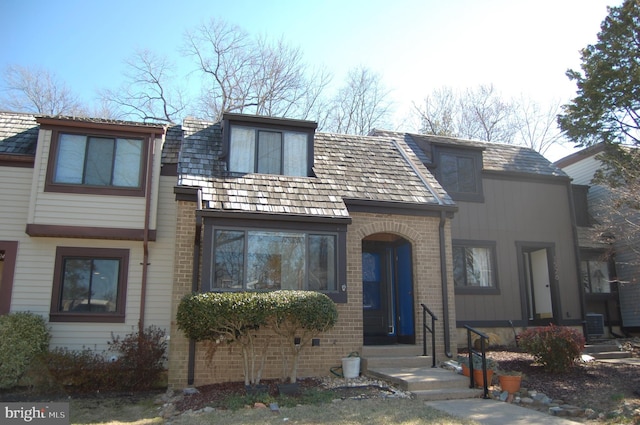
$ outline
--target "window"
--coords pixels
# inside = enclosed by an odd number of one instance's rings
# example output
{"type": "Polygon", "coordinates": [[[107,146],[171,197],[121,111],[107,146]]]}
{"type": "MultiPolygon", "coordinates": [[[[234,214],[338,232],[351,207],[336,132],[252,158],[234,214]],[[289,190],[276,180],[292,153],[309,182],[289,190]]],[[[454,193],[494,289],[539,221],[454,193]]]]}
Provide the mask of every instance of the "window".
{"type": "Polygon", "coordinates": [[[58,247],[56,254],[51,312],[51,321],[112,322],[124,322],[126,286],[129,250],[58,247]]]}
{"type": "Polygon", "coordinates": [[[456,290],[469,290],[473,292],[477,290],[481,293],[485,293],[489,290],[497,290],[495,244],[490,242],[460,241],[454,241],[453,246],[453,271],[456,290]]]}
{"type": "Polygon", "coordinates": [[[309,176],[309,133],[305,132],[285,131],[273,129],[263,129],[234,125],[230,127],[229,146],[229,172],[256,173],[298,176],[309,176]]]}
{"type": "Polygon", "coordinates": [[[241,230],[215,229],[213,240],[213,257],[210,286],[212,290],[314,290],[326,292],[337,292],[337,235],[285,231],[241,230]]]}
{"type": "Polygon", "coordinates": [[[609,276],[609,269],[607,261],[597,260],[583,260],[581,263],[581,270],[582,280],[585,292],[590,294],[611,293],[611,280],[609,276]]]}
{"type": "Polygon", "coordinates": [[[454,200],[472,201],[483,202],[481,171],[482,167],[482,157],[480,152],[459,150],[460,149],[436,149],[436,164],[437,162],[436,177],[445,190],[451,195],[454,200]]]}
{"type": "Polygon", "coordinates": [[[123,195],[143,195],[145,159],[146,155],[144,139],[132,137],[115,137],[107,135],[91,135],[59,132],[54,134],[47,185],[47,191],[74,192],[87,192],[123,195]]]}

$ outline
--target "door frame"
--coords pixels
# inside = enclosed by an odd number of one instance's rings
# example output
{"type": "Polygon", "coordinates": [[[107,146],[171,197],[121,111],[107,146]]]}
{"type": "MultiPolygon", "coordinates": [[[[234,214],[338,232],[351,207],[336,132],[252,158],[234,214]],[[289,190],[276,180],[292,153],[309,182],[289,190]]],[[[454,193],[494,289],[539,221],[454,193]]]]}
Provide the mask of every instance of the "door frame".
{"type": "Polygon", "coordinates": [[[554,243],[540,242],[530,242],[516,241],[518,267],[520,284],[521,300],[522,318],[527,324],[541,326],[551,324],[559,324],[562,319],[560,298],[559,291],[559,279],[557,269],[556,252],[554,243]],[[525,274],[527,270],[524,261],[524,254],[528,252],[533,252],[546,249],[546,258],[547,262],[552,318],[537,318],[533,316],[535,312],[534,308],[529,301],[530,288],[528,286],[528,280],[525,274]]]}

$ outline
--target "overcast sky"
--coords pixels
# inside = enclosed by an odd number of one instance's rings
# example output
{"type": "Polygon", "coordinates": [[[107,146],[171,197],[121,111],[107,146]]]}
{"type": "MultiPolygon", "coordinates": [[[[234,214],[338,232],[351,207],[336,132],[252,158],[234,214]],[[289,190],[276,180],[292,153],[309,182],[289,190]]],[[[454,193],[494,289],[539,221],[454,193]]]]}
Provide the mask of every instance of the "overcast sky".
{"type": "MultiPolygon", "coordinates": [[[[265,35],[273,39],[282,37],[303,52],[305,61],[312,66],[325,66],[334,76],[334,82],[341,83],[349,69],[362,65],[381,75],[385,86],[392,91],[398,117],[406,115],[413,102],[419,102],[434,89],[445,86],[460,88],[476,87],[481,84],[492,84],[506,97],[523,95],[544,104],[557,100],[565,103],[575,96],[575,84],[566,79],[565,72],[568,68],[579,69],[579,50],[596,41],[600,25],[607,14],[607,6],[619,6],[622,0],[238,0],[110,0],[0,0],[0,40],[0,69],[9,64],[44,67],[54,72],[87,102],[95,100],[97,89],[118,87],[123,69],[123,60],[131,56],[137,47],[166,53],[187,71],[193,65],[179,53],[184,32],[214,17],[224,19],[257,35],[265,35]]],[[[550,154],[555,160],[564,152],[550,154]]]]}

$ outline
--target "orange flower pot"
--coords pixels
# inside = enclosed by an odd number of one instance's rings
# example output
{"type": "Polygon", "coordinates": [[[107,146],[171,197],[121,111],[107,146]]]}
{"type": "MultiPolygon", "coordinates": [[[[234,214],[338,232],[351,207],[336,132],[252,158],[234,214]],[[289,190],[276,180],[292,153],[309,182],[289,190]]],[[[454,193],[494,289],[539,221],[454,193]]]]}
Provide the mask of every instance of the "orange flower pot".
{"type": "MultiPolygon", "coordinates": [[[[476,387],[480,388],[484,387],[484,385],[482,369],[474,369],[474,382],[476,387]]],[[[462,372],[464,376],[469,377],[470,375],[470,369],[466,365],[462,364],[462,372]]],[[[490,386],[494,371],[488,368],[487,373],[487,378],[488,382],[487,386],[490,386]]]]}
{"type": "Polygon", "coordinates": [[[522,377],[520,376],[502,375],[498,377],[501,389],[511,394],[519,391],[521,386],[521,381],[522,377]]]}

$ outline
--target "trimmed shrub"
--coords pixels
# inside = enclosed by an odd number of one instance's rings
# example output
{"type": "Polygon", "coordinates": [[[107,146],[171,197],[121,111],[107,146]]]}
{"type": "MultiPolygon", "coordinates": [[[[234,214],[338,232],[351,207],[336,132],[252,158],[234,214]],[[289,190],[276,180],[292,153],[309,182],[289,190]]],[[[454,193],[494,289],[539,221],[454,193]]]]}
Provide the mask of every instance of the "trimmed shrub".
{"type": "Polygon", "coordinates": [[[41,316],[28,312],[18,312],[0,316],[0,388],[10,388],[17,385],[20,379],[28,369],[33,359],[37,356],[47,352],[50,338],[50,334],[45,321],[41,316]]]}
{"type": "MultiPolygon", "coordinates": [[[[269,340],[261,348],[257,343],[256,332],[259,328],[267,323],[267,317],[272,314],[273,307],[265,293],[253,292],[233,292],[219,293],[207,292],[209,293],[193,294],[183,297],[178,307],[176,319],[178,328],[184,332],[186,336],[197,341],[210,341],[216,343],[239,343],[242,350],[245,385],[254,385],[259,384],[265,361],[269,340]]],[[[211,349],[215,350],[214,344],[211,349]]]]}
{"type": "Polygon", "coordinates": [[[289,347],[289,366],[286,365],[286,356],[282,379],[294,383],[297,379],[297,373],[301,351],[312,342],[312,338],[323,332],[333,328],[338,318],[337,308],[332,300],[324,294],[318,292],[289,290],[273,291],[267,294],[273,307],[272,313],[268,318],[270,324],[274,331],[284,339],[284,347],[289,347]]]}
{"type": "Polygon", "coordinates": [[[583,335],[579,332],[570,328],[550,325],[545,327],[530,328],[520,333],[519,338],[520,347],[526,352],[534,356],[535,361],[541,364],[550,372],[561,372],[565,371],[576,363],[579,358],[584,347],[585,341],[583,335]]]}
{"type": "Polygon", "coordinates": [[[312,337],[333,327],[336,323],[338,314],[335,304],[324,294],[311,291],[282,290],[269,292],[253,292],[197,293],[185,296],[179,304],[176,319],[178,327],[187,337],[196,341],[239,343],[242,348],[245,385],[255,385],[260,381],[269,339],[262,347],[257,344],[256,331],[262,327],[268,326],[285,339],[285,345],[290,347],[291,367],[283,374],[294,383],[296,379],[299,353],[310,342],[312,337]]]}

